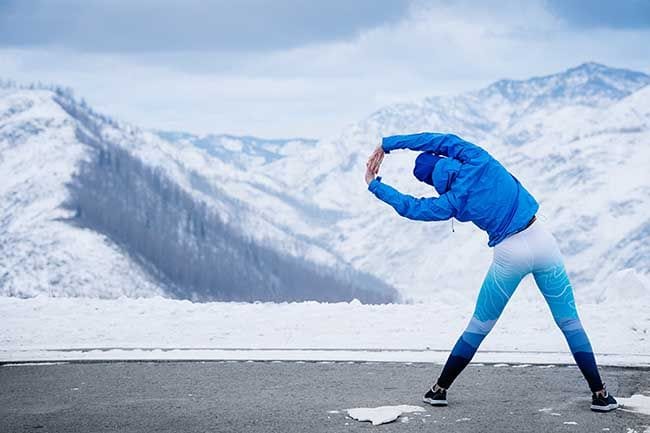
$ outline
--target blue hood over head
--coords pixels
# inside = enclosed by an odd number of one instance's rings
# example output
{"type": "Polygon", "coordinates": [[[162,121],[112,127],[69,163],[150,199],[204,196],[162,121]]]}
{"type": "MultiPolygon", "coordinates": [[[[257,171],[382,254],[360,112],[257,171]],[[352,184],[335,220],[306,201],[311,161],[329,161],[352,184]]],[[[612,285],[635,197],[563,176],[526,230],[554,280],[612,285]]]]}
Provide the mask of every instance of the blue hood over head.
{"type": "Polygon", "coordinates": [[[432,173],[433,185],[436,190],[440,195],[444,194],[451,189],[452,184],[456,178],[461,167],[461,163],[457,160],[452,158],[442,158],[436,165],[432,173]]]}
{"type": "Polygon", "coordinates": [[[432,174],[436,165],[442,158],[439,156],[429,152],[423,152],[419,154],[415,161],[415,165],[413,171],[414,176],[419,180],[432,186],[433,184],[432,174]]]}
{"type": "Polygon", "coordinates": [[[444,157],[428,152],[422,152],[416,159],[413,174],[417,179],[434,187],[441,196],[450,189],[452,183],[455,179],[461,167],[460,161],[450,158],[444,157]]]}

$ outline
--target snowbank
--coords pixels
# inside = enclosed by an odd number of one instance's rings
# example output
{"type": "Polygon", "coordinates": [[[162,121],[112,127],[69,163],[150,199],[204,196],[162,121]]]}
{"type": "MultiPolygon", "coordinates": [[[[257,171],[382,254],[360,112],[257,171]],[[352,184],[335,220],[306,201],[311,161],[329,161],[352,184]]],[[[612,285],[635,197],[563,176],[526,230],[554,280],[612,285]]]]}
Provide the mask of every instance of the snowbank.
{"type": "MultiPolygon", "coordinates": [[[[329,304],[313,302],[295,303],[196,303],[161,298],[104,300],[84,298],[50,298],[41,296],[29,299],[0,297],[0,360],[8,361],[77,359],[81,358],[114,359],[190,358],[197,359],[307,359],[442,362],[472,315],[473,301],[460,307],[442,304],[364,305],[358,302],[329,304]]],[[[476,362],[555,363],[572,362],[562,334],[557,328],[541,296],[535,301],[516,293],[494,330],[483,343],[476,362]]],[[[650,365],[650,315],[650,300],[645,296],[626,303],[619,301],[579,305],[580,314],[600,363],[638,365],[650,365]]]]}

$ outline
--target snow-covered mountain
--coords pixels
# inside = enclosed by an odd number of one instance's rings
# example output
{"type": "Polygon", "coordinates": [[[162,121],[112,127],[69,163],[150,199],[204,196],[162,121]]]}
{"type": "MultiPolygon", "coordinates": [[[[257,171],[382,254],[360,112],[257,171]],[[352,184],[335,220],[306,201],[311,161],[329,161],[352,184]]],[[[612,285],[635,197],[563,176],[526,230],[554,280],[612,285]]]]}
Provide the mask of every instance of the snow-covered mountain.
{"type": "Polygon", "coordinates": [[[281,139],[265,139],[249,136],[236,136],[225,134],[216,135],[208,134],[203,136],[177,131],[161,131],[157,134],[165,140],[182,144],[191,144],[206,151],[210,155],[241,170],[247,170],[253,167],[259,167],[287,156],[297,151],[301,151],[305,148],[314,148],[318,140],[301,138],[281,139]]]}
{"type": "MultiPolygon", "coordinates": [[[[351,162],[333,170],[323,182],[331,185],[337,181],[341,190],[352,182],[360,182],[365,156],[380,136],[429,130],[456,133],[484,147],[514,173],[540,201],[540,219],[556,234],[578,293],[591,289],[591,298],[601,298],[609,287],[608,279],[624,269],[632,268],[639,274],[647,276],[650,272],[650,174],[650,76],[589,63],[559,74],[523,81],[502,80],[484,89],[453,97],[436,97],[410,104],[394,106],[380,110],[347,131],[333,143],[351,162]]],[[[491,258],[485,236],[468,223],[451,232],[449,224],[406,222],[366,193],[347,194],[353,208],[361,209],[354,221],[341,222],[342,228],[351,225],[359,230],[349,230],[355,236],[333,241],[337,250],[362,269],[375,270],[377,262],[384,264],[376,273],[414,296],[434,298],[440,289],[452,289],[462,293],[474,293],[491,258]]],[[[404,152],[385,159],[384,180],[404,190],[429,195],[433,192],[410,175],[415,154],[404,152]]],[[[336,195],[311,187],[308,194],[325,199],[336,195]]]]}
{"type": "MultiPolygon", "coordinates": [[[[84,106],[47,90],[3,89],[0,100],[0,171],[1,187],[0,287],[3,293],[77,294],[87,289],[92,295],[162,293],[160,271],[170,266],[187,281],[192,280],[173,264],[184,259],[183,241],[177,261],[154,264],[133,255],[147,250],[125,245],[136,233],[83,223],[89,204],[113,182],[129,181],[116,175],[115,156],[124,157],[148,174],[136,180],[136,205],[140,227],[147,227],[164,196],[146,179],[164,176],[178,191],[174,215],[187,217],[186,230],[200,234],[201,229],[182,207],[196,206],[199,221],[227,227],[260,245],[322,267],[344,269],[347,281],[357,281],[362,288],[379,287],[378,292],[389,294],[391,290],[364,274],[354,274],[345,263],[396,286],[406,298],[451,304],[474,296],[491,258],[486,236],[471,224],[429,223],[407,221],[367,192],[363,177],[366,158],[383,136],[424,131],[453,132],[484,147],[518,177],[540,201],[540,220],[556,234],[579,298],[598,301],[607,297],[648,295],[650,270],[650,174],[650,75],[588,63],[557,74],[525,80],[501,80],[485,88],[454,96],[436,97],[385,107],[325,140],[267,140],[219,135],[200,136],[179,132],[148,132],[101,117],[84,106]],[[112,171],[97,171],[105,163],[112,171]]],[[[411,172],[416,154],[405,151],[388,154],[381,170],[384,181],[412,195],[435,196],[433,189],[416,181],[411,172]]],[[[246,253],[231,258],[248,264],[246,253]]],[[[117,206],[119,196],[103,205],[117,206]]],[[[524,290],[525,296],[539,296],[534,291],[524,290]]]]}
{"type": "MultiPolygon", "coordinates": [[[[0,294],[30,296],[34,295],[111,297],[163,295],[200,300],[349,300],[357,298],[367,302],[384,302],[398,299],[395,290],[369,275],[354,270],[333,253],[305,237],[297,236],[282,223],[268,220],[246,202],[239,199],[237,161],[216,158],[214,153],[193,144],[169,143],[156,135],[100,115],[62,89],[20,88],[5,84],[0,90],[0,294]]],[[[279,200],[265,196],[264,201],[271,203],[279,200]]]]}
{"type": "MultiPolygon", "coordinates": [[[[334,137],[287,152],[285,157],[239,169],[242,177],[259,180],[265,192],[298,209],[312,208],[312,212],[294,212],[259,203],[254,206],[269,219],[288,222],[296,234],[314,239],[357,267],[385,279],[411,298],[455,302],[457,297],[473,296],[491,259],[491,251],[486,245],[487,237],[470,224],[457,224],[454,232],[451,223],[428,223],[405,221],[367,192],[363,178],[365,159],[383,136],[424,131],[453,132],[479,144],[504,163],[541,202],[540,220],[557,235],[578,295],[597,301],[628,285],[646,287],[650,268],[650,176],[647,168],[650,156],[650,75],[588,63],[557,74],[525,80],[501,80],[485,88],[455,96],[433,97],[416,102],[385,107],[334,137]]],[[[432,196],[436,192],[414,179],[411,172],[416,154],[405,151],[387,155],[382,170],[384,181],[414,195],[432,196]]]]}

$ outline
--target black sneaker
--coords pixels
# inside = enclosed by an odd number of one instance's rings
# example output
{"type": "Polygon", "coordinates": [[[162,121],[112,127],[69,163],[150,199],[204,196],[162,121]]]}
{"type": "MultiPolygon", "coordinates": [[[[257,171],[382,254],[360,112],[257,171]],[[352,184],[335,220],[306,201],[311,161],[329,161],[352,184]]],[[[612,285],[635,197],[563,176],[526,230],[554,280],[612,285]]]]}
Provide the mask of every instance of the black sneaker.
{"type": "Polygon", "coordinates": [[[592,394],[592,399],[591,410],[599,412],[608,412],[614,410],[618,408],[618,404],[614,397],[609,394],[606,389],[604,395],[598,395],[595,393],[592,394]]]}
{"type": "Polygon", "coordinates": [[[425,394],[423,398],[424,402],[434,406],[446,406],[448,405],[446,393],[448,393],[444,389],[437,387],[438,388],[434,391],[435,386],[428,390],[425,394]]]}

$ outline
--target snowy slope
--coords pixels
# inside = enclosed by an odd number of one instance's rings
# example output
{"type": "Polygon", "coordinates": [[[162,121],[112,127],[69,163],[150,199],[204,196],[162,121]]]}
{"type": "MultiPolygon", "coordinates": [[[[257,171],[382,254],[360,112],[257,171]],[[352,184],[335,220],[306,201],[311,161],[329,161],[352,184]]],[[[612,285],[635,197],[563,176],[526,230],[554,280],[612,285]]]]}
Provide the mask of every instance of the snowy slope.
{"type": "Polygon", "coordinates": [[[162,294],[162,290],[109,239],[95,232],[74,227],[62,221],[70,213],[60,206],[67,197],[65,184],[71,180],[78,161],[87,157],[88,148],[75,139],[75,125],[66,112],[55,102],[52,91],[0,89],[0,214],[0,290],[3,294],[29,296],[45,293],[55,296],[75,296],[91,293],[96,297],[134,296],[162,294]]]}
{"type": "MultiPolygon", "coordinates": [[[[371,302],[396,300],[393,289],[368,275],[354,271],[334,254],[305,237],[297,236],[281,221],[269,221],[252,206],[237,197],[244,195],[279,206],[285,202],[253,188],[249,195],[238,180],[238,172],[227,159],[219,159],[192,144],[172,144],[151,133],[96,113],[61,90],[27,89],[4,86],[0,94],[0,199],[2,203],[0,227],[0,292],[7,295],[30,296],[43,293],[55,296],[147,296],[163,294],[192,299],[251,300],[349,300],[355,297],[371,302]]],[[[295,207],[286,205],[288,213],[295,207]]]]}
{"type": "MultiPolygon", "coordinates": [[[[258,208],[271,220],[287,221],[297,234],[313,237],[359,268],[386,279],[410,298],[453,301],[473,296],[491,258],[491,250],[486,247],[487,237],[470,224],[457,224],[454,233],[450,223],[426,223],[405,221],[367,192],[363,178],[365,159],[383,136],[424,131],[454,132],[484,147],[508,167],[541,202],[540,218],[557,235],[578,295],[595,302],[621,287],[610,287],[623,279],[634,285],[645,285],[650,271],[648,203],[650,180],[646,166],[650,159],[650,75],[588,63],[557,74],[520,81],[503,80],[479,90],[455,96],[433,97],[420,101],[386,107],[335,136],[289,152],[286,157],[238,169],[244,179],[258,179],[272,196],[279,196],[299,209],[321,209],[315,215],[258,203],[258,208]]],[[[406,151],[393,153],[386,158],[382,171],[384,181],[412,194],[430,196],[436,192],[412,178],[411,169],[416,155],[406,151]]]]}

